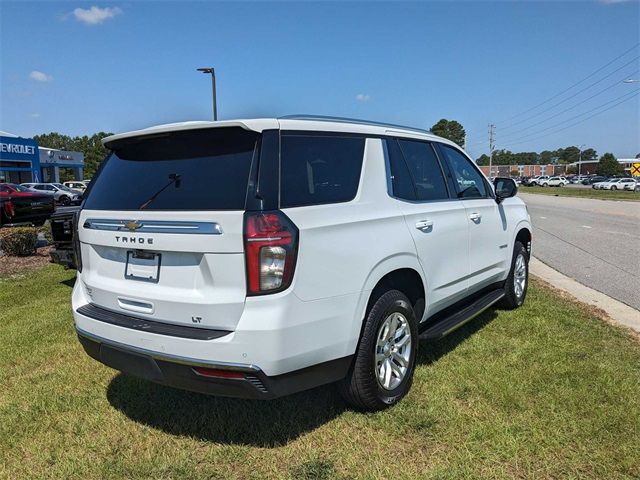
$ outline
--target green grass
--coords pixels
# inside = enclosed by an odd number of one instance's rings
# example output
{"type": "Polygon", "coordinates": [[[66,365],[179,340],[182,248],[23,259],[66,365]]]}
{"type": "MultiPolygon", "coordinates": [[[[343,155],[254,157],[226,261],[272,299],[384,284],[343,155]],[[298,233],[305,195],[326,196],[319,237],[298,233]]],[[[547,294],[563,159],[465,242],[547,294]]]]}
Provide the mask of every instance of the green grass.
{"type": "Polygon", "coordinates": [[[589,198],[605,200],[617,200],[640,201],[640,192],[618,190],[614,191],[608,190],[596,190],[592,188],[583,188],[561,187],[522,186],[518,190],[523,193],[527,193],[584,198],[589,198]]]}
{"type": "Polygon", "coordinates": [[[124,376],[92,360],[82,350],[75,337],[69,303],[74,273],[52,264],[24,277],[0,280],[0,477],[9,479],[36,478],[108,479],[113,478],[287,478],[296,479],[361,478],[453,479],[466,478],[638,478],[640,474],[640,343],[626,332],[605,323],[585,307],[562,298],[541,284],[532,283],[526,305],[515,312],[489,311],[440,343],[422,344],[412,392],[397,406],[382,413],[364,414],[347,409],[331,386],[269,402],[215,398],[166,388],[124,376]]]}

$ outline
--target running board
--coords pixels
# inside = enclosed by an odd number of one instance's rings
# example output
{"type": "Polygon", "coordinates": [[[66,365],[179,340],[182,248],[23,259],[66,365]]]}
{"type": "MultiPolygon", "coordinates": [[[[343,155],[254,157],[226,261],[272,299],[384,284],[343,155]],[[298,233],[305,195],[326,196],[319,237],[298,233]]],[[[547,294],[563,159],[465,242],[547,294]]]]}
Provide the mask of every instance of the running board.
{"type": "Polygon", "coordinates": [[[435,317],[442,317],[434,322],[428,320],[424,330],[419,335],[420,340],[436,340],[441,338],[460,327],[480,314],[504,297],[505,293],[503,289],[499,288],[488,292],[472,301],[472,303],[463,304],[460,308],[450,311],[442,316],[438,313],[435,317]]]}

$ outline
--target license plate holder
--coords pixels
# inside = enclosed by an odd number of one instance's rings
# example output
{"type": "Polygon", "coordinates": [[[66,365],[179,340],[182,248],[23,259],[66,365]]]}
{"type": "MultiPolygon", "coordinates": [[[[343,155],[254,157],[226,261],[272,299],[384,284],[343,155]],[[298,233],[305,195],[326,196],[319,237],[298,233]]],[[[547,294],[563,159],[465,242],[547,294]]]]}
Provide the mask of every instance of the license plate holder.
{"type": "Polygon", "coordinates": [[[125,278],[130,280],[143,281],[153,283],[158,283],[159,279],[161,260],[161,254],[157,253],[139,250],[127,251],[127,260],[125,270],[125,278]]]}

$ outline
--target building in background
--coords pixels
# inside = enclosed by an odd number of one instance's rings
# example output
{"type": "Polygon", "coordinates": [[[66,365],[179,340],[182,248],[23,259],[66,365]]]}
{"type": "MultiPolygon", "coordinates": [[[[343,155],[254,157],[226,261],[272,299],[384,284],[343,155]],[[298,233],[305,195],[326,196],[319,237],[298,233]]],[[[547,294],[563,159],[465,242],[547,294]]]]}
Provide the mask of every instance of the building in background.
{"type": "Polygon", "coordinates": [[[30,138],[24,138],[5,132],[0,132],[0,182],[18,183],[33,182],[60,182],[61,169],[68,169],[66,178],[78,180],[82,180],[84,171],[84,154],[81,152],[67,151],[38,146],[37,142],[30,138]]]}
{"type": "MultiPolygon", "coordinates": [[[[569,168],[578,172],[578,162],[568,164],[526,165],[493,165],[490,174],[489,170],[489,166],[479,166],[484,174],[489,177],[499,177],[521,176],[528,177],[544,175],[553,176],[564,176],[569,168]]],[[[599,160],[584,161],[580,162],[580,174],[585,175],[590,175],[595,174],[599,160]]],[[[638,159],[618,159],[618,161],[623,167],[628,176],[632,164],[638,162],[638,159]]]]}

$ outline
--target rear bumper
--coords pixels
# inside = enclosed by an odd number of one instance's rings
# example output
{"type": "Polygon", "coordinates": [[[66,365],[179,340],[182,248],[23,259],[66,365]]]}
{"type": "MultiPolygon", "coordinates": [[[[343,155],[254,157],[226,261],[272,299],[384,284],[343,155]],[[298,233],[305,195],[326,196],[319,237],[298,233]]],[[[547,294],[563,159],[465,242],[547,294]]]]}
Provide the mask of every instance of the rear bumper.
{"type": "Polygon", "coordinates": [[[180,357],[176,357],[116,343],[96,336],[77,328],[78,339],[89,356],[110,367],[125,373],[164,385],[206,394],[242,398],[268,400],[340,380],[346,375],[352,360],[352,355],[276,376],[268,376],[256,366],[244,364],[228,364],[212,363],[180,357]],[[204,367],[239,373],[241,378],[227,378],[207,377],[197,374],[193,367],[204,367]]]}

